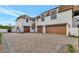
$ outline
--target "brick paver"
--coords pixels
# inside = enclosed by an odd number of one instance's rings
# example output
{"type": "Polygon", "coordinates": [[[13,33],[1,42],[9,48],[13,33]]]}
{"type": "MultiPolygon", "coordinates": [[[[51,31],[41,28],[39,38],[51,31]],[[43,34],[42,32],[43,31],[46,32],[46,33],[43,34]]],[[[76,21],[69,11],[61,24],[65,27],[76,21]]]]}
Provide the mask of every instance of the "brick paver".
{"type": "Polygon", "coordinates": [[[5,33],[4,36],[5,38],[4,37],[3,41],[6,40],[7,43],[2,45],[5,47],[6,45],[7,47],[3,49],[6,50],[8,52],[12,52],[25,53],[33,53],[33,52],[37,53],[38,52],[40,53],[43,52],[41,53],[45,52],[45,53],[49,52],[53,53],[51,52],[57,52],[62,45],[65,44],[71,44],[75,46],[77,46],[78,40],[77,42],[77,38],[73,38],[62,35],[56,35],[50,34],[46,34],[32,33],[22,33],[24,34],[18,33],[5,33]]]}

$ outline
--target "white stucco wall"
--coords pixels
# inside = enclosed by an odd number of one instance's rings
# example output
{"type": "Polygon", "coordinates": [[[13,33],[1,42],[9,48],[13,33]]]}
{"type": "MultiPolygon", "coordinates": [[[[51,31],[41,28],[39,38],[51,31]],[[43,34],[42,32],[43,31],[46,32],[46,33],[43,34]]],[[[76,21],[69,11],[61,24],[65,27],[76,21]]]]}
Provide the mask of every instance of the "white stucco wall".
{"type": "MultiPolygon", "coordinates": [[[[42,25],[43,26],[48,25],[59,24],[65,23],[69,24],[72,29],[72,10],[66,10],[68,11],[61,12],[57,14],[57,19],[52,19],[51,21],[51,16],[45,17],[45,21],[42,21],[41,23],[41,19],[38,19],[38,21],[36,20],[35,19],[36,27],[42,25]]],[[[46,30],[43,29],[44,34],[46,30]]],[[[43,27],[43,28],[44,28],[45,27],[43,27]]],[[[68,29],[68,28],[67,27],[67,29],[68,29]]],[[[37,31],[37,30],[36,29],[36,31],[37,31]]],[[[67,30],[67,32],[68,32],[68,31],[67,30]]]]}
{"type": "Polygon", "coordinates": [[[78,33],[78,28],[69,28],[70,35],[78,36],[79,32],[78,33]]]}
{"type": "Polygon", "coordinates": [[[30,20],[29,19],[27,23],[26,20],[27,19],[21,19],[17,21],[16,22],[16,26],[20,26],[24,25],[27,26],[31,26],[32,21],[30,20]],[[21,20],[21,21],[20,22],[20,20],[21,20]]]}
{"type": "Polygon", "coordinates": [[[37,32],[37,26],[35,24],[35,32],[37,32]]]}
{"type": "Polygon", "coordinates": [[[31,25],[30,28],[30,32],[35,32],[35,30],[31,28],[33,27],[31,25]]]}
{"type": "Polygon", "coordinates": [[[28,22],[26,22],[26,19],[18,19],[20,20],[16,21],[16,25],[15,28],[16,32],[18,32],[17,27],[18,25],[20,29],[20,32],[23,32],[24,30],[24,26],[30,26],[30,32],[33,32],[33,29],[31,28],[32,24],[32,20],[28,20],[28,22]]]}
{"type": "Polygon", "coordinates": [[[52,21],[50,16],[46,17],[45,16],[45,21],[43,22],[44,21],[41,22],[40,18],[37,23],[37,20],[36,22],[36,26],[43,25],[49,25],[53,24],[51,25],[55,24],[68,23],[71,25],[72,28],[72,10],[67,10],[69,11],[62,12],[57,14],[57,19],[52,19],[52,21]]]}

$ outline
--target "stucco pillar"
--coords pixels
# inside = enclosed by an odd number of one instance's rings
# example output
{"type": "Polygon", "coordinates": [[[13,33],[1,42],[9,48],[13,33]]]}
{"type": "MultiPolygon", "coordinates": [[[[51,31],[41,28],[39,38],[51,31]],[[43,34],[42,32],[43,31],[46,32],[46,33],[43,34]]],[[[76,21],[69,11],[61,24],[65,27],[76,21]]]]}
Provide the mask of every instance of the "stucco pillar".
{"type": "Polygon", "coordinates": [[[46,27],[47,26],[43,25],[43,32],[45,35],[46,31],[46,27]]]}
{"type": "Polygon", "coordinates": [[[69,25],[67,23],[66,28],[66,34],[68,37],[69,33],[69,25]]]}
{"type": "Polygon", "coordinates": [[[37,26],[35,26],[35,32],[37,32],[37,26]]]}

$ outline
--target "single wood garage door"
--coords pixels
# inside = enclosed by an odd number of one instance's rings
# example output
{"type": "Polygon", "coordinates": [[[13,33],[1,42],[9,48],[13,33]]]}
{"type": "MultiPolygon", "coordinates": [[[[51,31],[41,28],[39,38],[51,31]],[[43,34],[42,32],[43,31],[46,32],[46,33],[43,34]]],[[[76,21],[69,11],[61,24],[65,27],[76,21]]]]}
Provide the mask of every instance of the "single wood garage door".
{"type": "Polygon", "coordinates": [[[66,35],[66,24],[61,24],[63,25],[54,25],[46,26],[46,32],[52,34],[59,34],[66,35]]]}
{"type": "Polygon", "coordinates": [[[24,32],[30,32],[30,26],[24,26],[24,32]]]}
{"type": "Polygon", "coordinates": [[[43,26],[38,26],[37,29],[38,33],[43,33],[43,26]]]}

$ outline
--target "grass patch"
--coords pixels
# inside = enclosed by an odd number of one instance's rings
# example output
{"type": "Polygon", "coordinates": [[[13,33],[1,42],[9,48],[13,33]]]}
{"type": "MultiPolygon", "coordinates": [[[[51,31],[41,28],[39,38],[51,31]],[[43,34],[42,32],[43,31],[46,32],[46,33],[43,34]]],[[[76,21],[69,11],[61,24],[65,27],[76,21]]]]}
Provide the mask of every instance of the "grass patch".
{"type": "Polygon", "coordinates": [[[0,33],[0,46],[1,44],[2,33],[0,33]]]}
{"type": "Polygon", "coordinates": [[[76,53],[77,51],[71,44],[67,44],[64,48],[64,52],[67,53],[76,53]]]}

